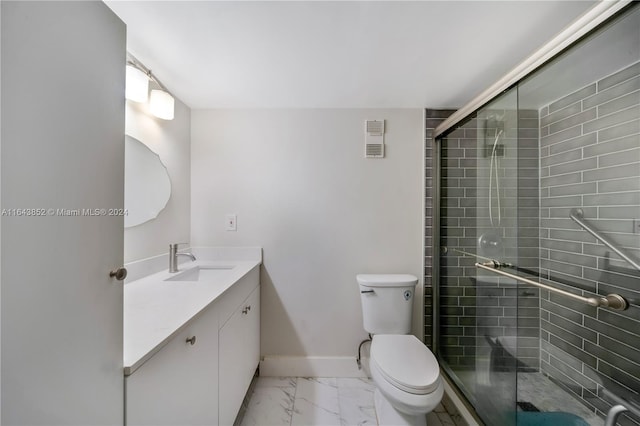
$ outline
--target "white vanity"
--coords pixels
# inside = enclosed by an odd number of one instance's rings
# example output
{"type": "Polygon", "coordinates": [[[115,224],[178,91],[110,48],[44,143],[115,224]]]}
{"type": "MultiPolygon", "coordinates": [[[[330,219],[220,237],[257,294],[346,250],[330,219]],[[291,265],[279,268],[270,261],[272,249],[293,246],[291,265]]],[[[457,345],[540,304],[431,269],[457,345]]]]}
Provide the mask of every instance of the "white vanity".
{"type": "Polygon", "coordinates": [[[258,248],[241,249],[193,248],[197,261],[180,264],[180,272],[170,274],[166,269],[125,284],[124,327],[125,406],[125,425],[232,425],[236,417],[259,362],[260,350],[260,297],[259,272],[262,251],[258,248]]]}

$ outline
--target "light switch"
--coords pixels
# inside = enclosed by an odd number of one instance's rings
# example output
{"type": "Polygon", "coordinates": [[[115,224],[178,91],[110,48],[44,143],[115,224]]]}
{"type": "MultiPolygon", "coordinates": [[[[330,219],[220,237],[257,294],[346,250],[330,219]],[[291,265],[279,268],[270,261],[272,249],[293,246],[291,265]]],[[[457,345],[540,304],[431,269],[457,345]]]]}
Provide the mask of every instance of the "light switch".
{"type": "Polygon", "coordinates": [[[226,215],[226,230],[229,231],[236,231],[237,229],[237,216],[234,214],[230,214],[226,215]]]}

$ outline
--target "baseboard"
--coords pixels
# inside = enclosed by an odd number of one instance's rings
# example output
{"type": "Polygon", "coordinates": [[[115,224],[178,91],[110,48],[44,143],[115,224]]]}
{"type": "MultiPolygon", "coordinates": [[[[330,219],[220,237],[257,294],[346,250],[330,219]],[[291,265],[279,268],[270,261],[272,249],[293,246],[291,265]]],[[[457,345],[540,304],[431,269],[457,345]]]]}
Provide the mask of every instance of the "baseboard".
{"type": "Polygon", "coordinates": [[[260,375],[268,377],[368,377],[364,369],[358,369],[355,357],[273,357],[265,356],[260,363],[260,375]]]}

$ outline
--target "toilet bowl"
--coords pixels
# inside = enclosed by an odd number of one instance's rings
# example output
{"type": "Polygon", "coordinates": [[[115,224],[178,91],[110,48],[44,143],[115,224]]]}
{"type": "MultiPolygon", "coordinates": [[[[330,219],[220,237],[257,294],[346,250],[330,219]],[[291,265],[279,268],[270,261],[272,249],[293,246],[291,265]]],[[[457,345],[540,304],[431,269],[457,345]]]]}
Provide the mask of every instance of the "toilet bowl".
{"type": "Polygon", "coordinates": [[[374,335],[370,353],[370,367],[372,378],[377,387],[375,400],[376,412],[378,416],[380,425],[426,425],[426,413],[431,412],[441,401],[444,391],[444,387],[440,376],[438,363],[431,351],[413,335],[374,335]]]}
{"type": "Polygon", "coordinates": [[[363,321],[366,331],[373,335],[370,353],[370,372],[376,387],[374,402],[379,425],[410,426],[426,426],[426,413],[433,410],[441,401],[444,391],[438,363],[432,352],[418,339],[410,334],[412,299],[417,278],[411,275],[402,274],[374,275],[357,275],[361,294],[363,309],[363,321]]]}

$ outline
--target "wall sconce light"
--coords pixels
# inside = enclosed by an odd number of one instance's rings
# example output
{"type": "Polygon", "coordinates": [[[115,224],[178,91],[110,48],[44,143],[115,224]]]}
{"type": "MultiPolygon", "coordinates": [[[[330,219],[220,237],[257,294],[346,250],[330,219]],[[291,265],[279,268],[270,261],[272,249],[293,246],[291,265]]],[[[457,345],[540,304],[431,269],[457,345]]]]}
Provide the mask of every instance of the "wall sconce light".
{"type": "Polygon", "coordinates": [[[166,91],[154,89],[151,92],[149,103],[151,113],[157,117],[167,120],[173,120],[174,116],[174,98],[168,93],[166,91]]]}
{"type": "Polygon", "coordinates": [[[137,102],[145,102],[149,101],[149,108],[151,113],[157,117],[166,120],[174,120],[174,113],[175,101],[173,97],[162,83],[155,77],[151,71],[130,54],[128,54],[126,70],[126,86],[125,95],[126,99],[137,102]],[[155,82],[162,89],[153,89],[149,98],[149,82],[150,80],[155,82]]]}
{"type": "Polygon", "coordinates": [[[126,86],[125,95],[127,99],[136,102],[147,102],[148,98],[149,79],[147,75],[139,69],[131,65],[126,65],[126,86]]]}

